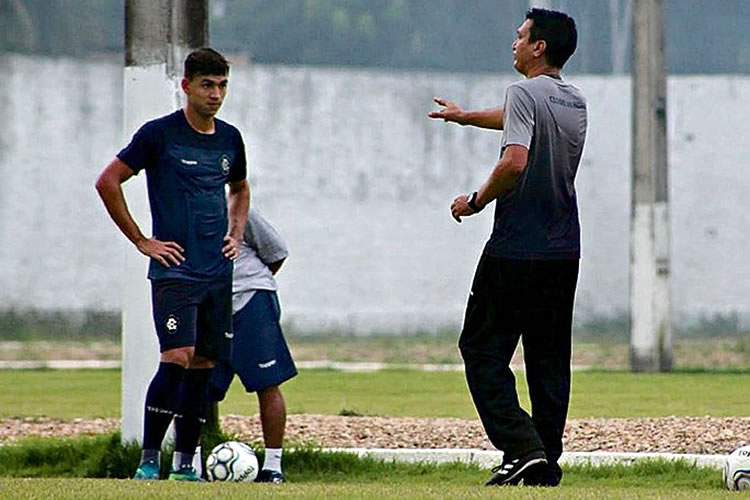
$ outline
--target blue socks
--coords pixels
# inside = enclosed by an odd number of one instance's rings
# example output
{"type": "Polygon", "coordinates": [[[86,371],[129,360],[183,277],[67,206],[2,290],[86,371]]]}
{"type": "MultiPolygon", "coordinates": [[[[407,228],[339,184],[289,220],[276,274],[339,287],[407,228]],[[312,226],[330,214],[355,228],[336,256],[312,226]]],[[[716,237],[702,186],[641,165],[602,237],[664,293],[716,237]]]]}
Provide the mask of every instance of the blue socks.
{"type": "Polygon", "coordinates": [[[177,408],[178,402],[178,396],[186,369],[180,365],[173,363],[166,363],[162,362],[150,384],[146,395],[144,419],[143,450],[160,450],[163,439],[177,408]]]}
{"type": "Polygon", "coordinates": [[[201,425],[205,422],[208,404],[208,387],[213,368],[206,369],[192,369],[186,370],[180,393],[180,412],[175,417],[175,426],[176,436],[175,449],[178,454],[180,466],[192,464],[193,457],[200,438],[201,425]]]}

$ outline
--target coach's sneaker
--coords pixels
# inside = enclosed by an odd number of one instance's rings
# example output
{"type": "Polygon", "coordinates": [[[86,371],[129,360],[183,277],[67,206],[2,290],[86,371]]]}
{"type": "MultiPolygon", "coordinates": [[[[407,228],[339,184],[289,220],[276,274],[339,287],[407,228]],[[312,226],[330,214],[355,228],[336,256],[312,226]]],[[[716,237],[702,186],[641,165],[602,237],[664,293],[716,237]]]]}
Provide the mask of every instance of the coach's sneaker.
{"type": "Polygon", "coordinates": [[[559,466],[560,465],[549,463],[551,464],[537,464],[530,467],[522,474],[524,486],[553,487],[559,486],[562,478],[562,471],[559,466]]]}
{"type": "Polygon", "coordinates": [[[204,481],[192,465],[184,465],[177,469],[173,469],[169,475],[168,480],[175,481],[200,482],[204,481]]]}
{"type": "Polygon", "coordinates": [[[548,464],[544,450],[535,450],[521,457],[513,459],[508,456],[508,459],[504,458],[502,463],[491,470],[494,474],[486,484],[487,486],[496,485],[518,485],[522,479],[524,471],[537,464],[548,464]]]}
{"type": "Polygon", "coordinates": [[[142,480],[159,480],[159,463],[155,460],[149,460],[141,463],[138,467],[133,479],[142,480]]]}
{"type": "Polygon", "coordinates": [[[282,472],[264,469],[259,472],[257,478],[256,476],[255,482],[264,483],[281,484],[286,482],[285,477],[282,472]]]}

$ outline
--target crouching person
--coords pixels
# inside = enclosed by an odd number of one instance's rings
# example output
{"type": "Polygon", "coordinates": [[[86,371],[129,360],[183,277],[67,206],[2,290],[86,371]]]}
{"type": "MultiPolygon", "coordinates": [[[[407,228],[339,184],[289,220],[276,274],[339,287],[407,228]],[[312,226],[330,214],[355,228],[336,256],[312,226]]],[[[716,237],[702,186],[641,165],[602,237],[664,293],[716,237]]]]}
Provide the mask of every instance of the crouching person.
{"type": "Polygon", "coordinates": [[[265,451],[264,464],[255,482],[284,483],[286,479],[282,471],[281,461],[286,419],[286,405],[279,385],[297,375],[297,371],[279,323],[281,313],[276,291],[277,285],[274,277],[288,255],[287,247],[278,233],[256,209],[252,208],[249,212],[239,256],[235,262],[233,278],[233,328],[234,334],[231,360],[218,362],[210,381],[209,400],[214,402],[223,400],[236,373],[248,393],[257,393],[265,451]]]}

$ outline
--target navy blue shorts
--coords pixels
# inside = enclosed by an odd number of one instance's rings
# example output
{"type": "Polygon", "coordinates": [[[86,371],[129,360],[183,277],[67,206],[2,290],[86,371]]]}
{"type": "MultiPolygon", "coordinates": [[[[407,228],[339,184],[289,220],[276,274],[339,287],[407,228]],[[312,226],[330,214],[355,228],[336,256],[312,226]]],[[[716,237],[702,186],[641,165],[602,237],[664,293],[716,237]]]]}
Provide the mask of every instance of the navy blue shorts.
{"type": "Polygon", "coordinates": [[[235,374],[239,377],[247,392],[255,392],[283,383],[296,375],[297,371],[280,326],[280,308],[276,292],[259,289],[244,307],[233,316],[234,333],[231,362],[219,361],[213,372],[209,390],[210,401],[219,401],[223,400],[235,374]]]}
{"type": "Polygon", "coordinates": [[[230,276],[219,281],[205,282],[172,279],[151,281],[153,316],[161,352],[176,348],[194,346],[196,354],[212,360],[227,359],[231,356],[232,327],[231,300],[232,280],[230,276]]]}

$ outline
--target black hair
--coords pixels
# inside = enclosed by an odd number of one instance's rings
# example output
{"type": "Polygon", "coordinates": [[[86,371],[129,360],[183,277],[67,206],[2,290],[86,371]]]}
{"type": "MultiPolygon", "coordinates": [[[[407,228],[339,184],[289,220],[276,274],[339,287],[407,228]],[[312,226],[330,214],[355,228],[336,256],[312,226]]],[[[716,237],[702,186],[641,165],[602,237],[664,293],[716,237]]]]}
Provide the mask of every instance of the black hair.
{"type": "Polygon", "coordinates": [[[212,48],[205,47],[196,50],[190,53],[185,60],[184,65],[184,78],[191,80],[198,75],[217,75],[226,76],[229,72],[229,63],[221,54],[212,48]]]}
{"type": "Polygon", "coordinates": [[[526,14],[526,19],[532,20],[529,42],[542,40],[546,42],[545,55],[549,64],[554,67],[561,68],[575,51],[577,46],[577,31],[575,21],[569,16],[562,12],[539,8],[532,8],[526,14]]]}

